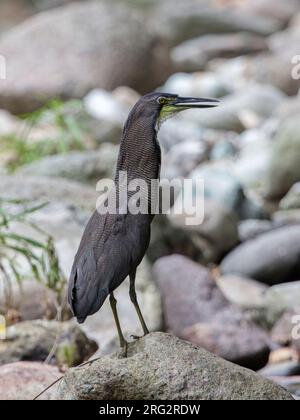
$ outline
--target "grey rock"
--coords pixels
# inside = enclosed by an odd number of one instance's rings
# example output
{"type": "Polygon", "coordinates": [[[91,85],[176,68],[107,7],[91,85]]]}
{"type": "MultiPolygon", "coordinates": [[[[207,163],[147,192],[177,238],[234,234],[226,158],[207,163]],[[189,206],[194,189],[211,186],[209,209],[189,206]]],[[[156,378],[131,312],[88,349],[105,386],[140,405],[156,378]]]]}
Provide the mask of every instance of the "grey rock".
{"type": "Polygon", "coordinates": [[[105,357],[82,369],[73,369],[69,371],[61,382],[54,398],[68,400],[95,400],[116,399],[127,400],[152,399],[166,400],[170,399],[189,400],[199,399],[204,400],[230,400],[247,399],[292,400],[291,395],[271,382],[254,373],[225,361],[189,343],[180,340],[168,334],[160,333],[153,333],[130,345],[128,358],[120,358],[115,355],[110,357],[105,357]]]}
{"type": "Polygon", "coordinates": [[[283,93],[274,87],[266,85],[260,85],[252,82],[248,84],[247,88],[240,89],[239,91],[222,99],[221,106],[207,110],[203,109],[201,113],[190,110],[185,114],[185,119],[195,121],[202,127],[229,130],[239,132],[244,131],[247,126],[250,114],[251,120],[255,120],[255,124],[258,125],[264,120],[268,118],[273,113],[276,106],[280,104],[284,97],[283,93]]]}
{"type": "Polygon", "coordinates": [[[287,391],[293,395],[294,399],[299,400],[300,398],[300,376],[281,377],[279,376],[270,378],[280,386],[286,389],[287,391]]]}
{"type": "MultiPolygon", "coordinates": [[[[0,367],[0,400],[32,400],[50,384],[62,376],[57,367],[35,362],[30,362],[19,362],[7,364],[0,367]]],[[[49,400],[54,393],[54,389],[50,389],[41,399],[49,400]]]]}
{"type": "Polygon", "coordinates": [[[47,318],[48,319],[52,319],[57,315],[56,304],[56,297],[54,292],[48,289],[42,284],[36,281],[31,280],[27,280],[20,284],[11,281],[9,292],[7,297],[5,291],[5,284],[0,283],[0,309],[1,313],[6,313],[7,309],[14,310],[18,313],[19,317],[23,321],[47,318]]]}
{"type": "Polygon", "coordinates": [[[292,322],[293,315],[289,312],[299,307],[300,295],[300,281],[288,282],[290,283],[280,284],[276,285],[269,288],[265,295],[267,311],[267,316],[270,321],[274,324],[281,316],[284,312],[288,312],[288,316],[290,316],[290,322],[292,322]]]}
{"type": "Polygon", "coordinates": [[[177,4],[174,8],[174,2],[170,0],[158,4],[156,12],[153,17],[152,25],[161,36],[169,40],[171,45],[175,45],[187,39],[190,39],[208,33],[223,33],[244,31],[257,34],[264,35],[270,34],[279,29],[281,25],[276,19],[269,17],[263,17],[256,14],[244,13],[237,8],[231,7],[220,7],[204,0],[190,0],[177,4]]]}
{"type": "Polygon", "coordinates": [[[106,1],[89,0],[84,2],[75,2],[55,9],[42,12],[34,16],[22,24],[14,28],[3,36],[0,43],[0,50],[9,63],[8,78],[1,84],[0,105],[15,113],[30,112],[46,101],[53,98],[75,98],[82,97],[93,87],[112,89],[121,85],[127,85],[142,91],[148,91],[162,83],[169,74],[169,64],[168,55],[165,48],[156,35],[148,30],[144,16],[136,9],[121,3],[117,7],[106,1]]]}
{"type": "Polygon", "coordinates": [[[268,288],[267,286],[261,283],[251,279],[234,275],[226,275],[220,276],[217,280],[217,284],[226,298],[231,302],[245,309],[262,308],[265,304],[265,294],[268,288]]]}
{"type": "MultiPolygon", "coordinates": [[[[291,299],[281,299],[281,297],[278,298],[278,293],[276,298],[276,294],[274,297],[274,292],[270,290],[270,294],[268,296],[269,308],[270,306],[269,312],[271,316],[275,315],[276,319],[281,312],[282,314],[280,317],[275,323],[271,331],[271,337],[273,341],[283,346],[287,346],[292,344],[292,342],[296,343],[300,338],[300,337],[296,338],[296,335],[298,335],[299,329],[297,326],[299,318],[300,312],[300,307],[297,302],[295,307],[295,302],[297,298],[297,291],[294,301],[290,298],[291,299]],[[296,334],[293,340],[293,330],[296,334]]],[[[291,289],[291,294],[295,291],[291,289]]],[[[299,287],[299,281],[298,283],[298,289],[299,287]]]]}
{"type": "Polygon", "coordinates": [[[265,192],[267,197],[271,199],[281,199],[297,181],[300,181],[300,165],[299,167],[300,153],[299,122],[298,118],[290,117],[280,128],[277,134],[274,145],[273,152],[266,182],[265,192]]]}
{"type": "Polygon", "coordinates": [[[96,190],[91,187],[83,185],[77,182],[60,178],[51,178],[36,176],[10,175],[1,175],[0,192],[0,196],[10,199],[28,200],[32,202],[37,201],[41,203],[51,201],[64,203],[70,206],[82,208],[83,209],[94,210],[96,201],[98,197],[96,190]]]}
{"type": "Polygon", "coordinates": [[[216,201],[221,206],[228,211],[234,213],[239,219],[258,218],[265,218],[265,214],[260,205],[253,201],[245,195],[244,189],[238,179],[235,175],[229,162],[216,161],[201,165],[190,174],[191,179],[202,179],[204,182],[204,193],[206,198],[216,201]]]}
{"type": "Polygon", "coordinates": [[[230,304],[217,286],[209,271],[202,266],[182,256],[174,255],[158,259],[154,266],[155,276],[162,293],[166,327],[180,338],[188,340],[228,360],[252,369],[259,369],[267,363],[269,352],[266,334],[243,314],[238,307],[230,304]]]}
{"type": "Polygon", "coordinates": [[[295,209],[300,209],[300,182],[299,182],[295,184],[294,184],[290,190],[288,192],[282,199],[279,204],[280,209],[284,210],[295,209]]]}
{"type": "Polygon", "coordinates": [[[210,153],[210,159],[213,160],[217,160],[228,159],[232,158],[236,155],[237,151],[237,150],[233,142],[226,140],[228,139],[223,139],[225,140],[216,143],[213,147],[210,153]]]}
{"type": "Polygon", "coordinates": [[[55,155],[44,158],[23,167],[17,173],[21,175],[26,175],[68,178],[75,181],[88,182],[96,182],[103,178],[112,178],[114,173],[118,154],[118,147],[108,143],[104,143],[97,150],[81,152],[70,152],[63,154],[55,155]]]}
{"type": "Polygon", "coordinates": [[[13,116],[8,112],[4,110],[0,110],[0,143],[1,141],[1,137],[7,136],[16,133],[20,127],[20,122],[17,118],[13,116]]]}
{"type": "Polygon", "coordinates": [[[224,274],[237,274],[257,280],[272,285],[297,279],[300,275],[300,264],[299,260],[300,244],[299,240],[300,230],[300,225],[283,227],[261,235],[240,245],[228,254],[221,263],[221,269],[224,274]]]}
{"type": "Polygon", "coordinates": [[[300,366],[299,362],[293,361],[288,361],[290,362],[285,362],[273,364],[267,366],[259,371],[259,375],[260,374],[265,377],[282,376],[288,376],[299,375],[300,373],[300,366]]]}
{"type": "MultiPolygon", "coordinates": [[[[233,248],[238,242],[237,220],[234,214],[225,209],[216,202],[208,198],[203,204],[204,208],[203,221],[201,215],[199,220],[194,220],[192,225],[188,225],[186,221],[189,216],[183,212],[183,213],[172,212],[168,217],[175,229],[179,228],[186,232],[194,241],[197,245],[197,237],[202,237],[208,241],[215,250],[216,258],[218,258],[233,248]]],[[[200,209],[201,203],[197,201],[197,205],[200,209]]],[[[176,201],[174,207],[176,209],[176,201]]]]}
{"type": "Polygon", "coordinates": [[[1,341],[0,356],[0,365],[21,361],[39,361],[44,362],[50,353],[55,343],[54,351],[51,359],[51,363],[61,366],[75,366],[88,359],[97,350],[97,346],[95,342],[88,339],[78,326],[71,322],[65,322],[61,323],[54,321],[36,320],[38,321],[25,321],[8,327],[6,340],[1,341]]]}
{"type": "Polygon", "coordinates": [[[261,16],[266,16],[271,17],[279,21],[282,25],[286,25],[295,14],[298,10],[299,6],[298,0],[287,0],[284,4],[280,2],[275,2],[272,0],[247,0],[241,4],[241,11],[244,11],[246,13],[255,13],[261,16]]]}
{"type": "Polygon", "coordinates": [[[162,178],[166,178],[171,180],[177,177],[182,176],[186,176],[202,162],[206,160],[208,156],[208,150],[207,146],[204,142],[198,141],[185,141],[184,143],[180,143],[176,144],[171,148],[169,152],[164,155],[163,160],[162,174],[162,178]]]}
{"type": "Polygon", "coordinates": [[[250,239],[253,239],[260,235],[268,232],[274,229],[274,226],[272,222],[268,220],[249,219],[240,222],[238,228],[240,242],[244,242],[250,239]]]}
{"type": "Polygon", "coordinates": [[[186,41],[172,49],[171,54],[171,58],[175,68],[181,71],[195,71],[205,69],[209,61],[215,58],[229,58],[253,53],[257,53],[267,49],[267,42],[261,37],[247,33],[238,33],[236,34],[209,34],[186,41]]]}
{"type": "Polygon", "coordinates": [[[296,64],[292,62],[292,58],[298,55],[299,38],[300,38],[299,32],[292,29],[288,29],[273,35],[269,40],[269,47],[271,51],[269,54],[261,54],[248,61],[247,66],[248,76],[251,78],[256,80],[261,83],[266,83],[275,86],[289,95],[297,95],[299,88],[299,80],[293,76],[292,78],[293,72],[297,72],[296,64]]]}
{"type": "Polygon", "coordinates": [[[207,72],[185,73],[181,72],[179,73],[175,73],[170,76],[162,88],[162,91],[169,92],[175,92],[181,96],[214,97],[221,97],[226,95],[232,93],[232,87],[226,79],[222,78],[217,74],[213,72],[207,72]]]}

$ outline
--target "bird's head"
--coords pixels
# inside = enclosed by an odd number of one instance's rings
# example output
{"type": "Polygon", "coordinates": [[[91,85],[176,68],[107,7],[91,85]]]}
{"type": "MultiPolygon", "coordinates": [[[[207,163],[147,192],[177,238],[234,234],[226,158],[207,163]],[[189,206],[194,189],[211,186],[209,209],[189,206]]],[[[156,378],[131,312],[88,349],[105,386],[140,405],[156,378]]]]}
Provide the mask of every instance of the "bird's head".
{"type": "Polygon", "coordinates": [[[154,92],[155,93],[150,93],[142,97],[137,104],[137,108],[142,112],[145,117],[147,113],[155,118],[156,126],[158,129],[162,123],[174,115],[182,111],[190,109],[199,108],[209,108],[218,106],[220,100],[208,98],[185,97],[181,97],[175,94],[164,93],[154,92]]]}

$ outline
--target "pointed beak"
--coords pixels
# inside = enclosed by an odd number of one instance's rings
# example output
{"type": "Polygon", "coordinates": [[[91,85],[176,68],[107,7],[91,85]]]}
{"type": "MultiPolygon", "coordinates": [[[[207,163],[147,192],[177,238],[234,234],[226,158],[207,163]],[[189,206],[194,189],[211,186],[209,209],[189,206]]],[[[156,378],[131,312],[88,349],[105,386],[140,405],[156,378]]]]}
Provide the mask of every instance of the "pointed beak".
{"type": "Polygon", "coordinates": [[[184,97],[177,97],[173,104],[175,107],[188,109],[197,108],[209,108],[218,106],[220,102],[219,100],[210,98],[204,98],[184,97]]]}

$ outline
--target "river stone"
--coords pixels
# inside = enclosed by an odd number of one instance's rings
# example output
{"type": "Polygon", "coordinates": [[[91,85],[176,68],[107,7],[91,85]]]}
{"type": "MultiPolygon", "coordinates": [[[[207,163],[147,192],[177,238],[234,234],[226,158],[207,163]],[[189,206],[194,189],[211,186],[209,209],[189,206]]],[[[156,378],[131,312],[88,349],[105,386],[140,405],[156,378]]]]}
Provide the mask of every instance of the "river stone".
{"type": "Polygon", "coordinates": [[[272,33],[279,29],[281,25],[277,20],[271,17],[242,12],[237,7],[220,7],[220,5],[204,0],[187,0],[183,2],[177,3],[175,8],[173,0],[167,0],[169,1],[159,2],[153,17],[152,23],[153,29],[157,31],[162,37],[167,39],[171,45],[176,45],[185,40],[209,33],[219,33],[238,32],[243,31],[263,35],[267,35],[272,33]]]}
{"type": "Polygon", "coordinates": [[[247,33],[239,33],[235,34],[209,34],[186,41],[172,49],[171,54],[171,58],[175,68],[179,71],[185,71],[189,72],[201,70],[206,68],[208,62],[214,58],[227,58],[254,53],[261,52],[267,48],[267,44],[263,37],[261,37],[247,33]]]}
{"type": "Polygon", "coordinates": [[[88,359],[97,350],[97,346],[95,342],[88,339],[78,326],[71,321],[60,323],[56,321],[37,320],[35,321],[25,321],[8,327],[6,339],[0,342],[0,365],[21,361],[39,361],[44,362],[50,353],[55,343],[54,353],[50,361],[52,364],[56,364],[62,366],[74,366],[79,364],[88,359]]]}
{"type": "Polygon", "coordinates": [[[243,131],[247,128],[249,116],[255,123],[251,125],[258,126],[263,121],[270,117],[274,110],[281,102],[285,96],[280,90],[272,86],[254,83],[249,82],[247,88],[241,88],[236,92],[221,99],[221,106],[211,109],[204,109],[199,112],[196,112],[200,110],[189,110],[184,115],[185,119],[197,122],[202,127],[217,129],[231,130],[239,133],[243,131]]]}
{"type": "Polygon", "coordinates": [[[296,280],[300,277],[300,263],[299,259],[300,245],[300,225],[282,227],[270,232],[263,234],[252,240],[247,241],[237,247],[226,256],[221,264],[221,271],[225,274],[237,274],[246,277],[252,278],[270,285],[296,280]]]}
{"type": "Polygon", "coordinates": [[[57,155],[50,156],[39,160],[23,167],[18,172],[18,174],[27,175],[68,178],[74,181],[89,182],[96,182],[103,178],[112,178],[116,165],[119,147],[108,143],[105,143],[100,146],[98,150],[92,151],[75,151],[57,155]]]}
{"type": "Polygon", "coordinates": [[[292,400],[291,395],[280,387],[265,379],[255,373],[227,362],[190,343],[181,340],[169,334],[161,333],[153,333],[129,345],[128,358],[121,358],[116,355],[101,358],[90,365],[83,368],[71,369],[61,382],[53,399],[66,400],[156,400],[247,400],[292,400]]]}
{"type": "Polygon", "coordinates": [[[64,203],[71,206],[89,210],[94,210],[98,196],[96,189],[71,180],[67,180],[62,178],[53,178],[36,176],[14,175],[1,175],[0,192],[0,196],[7,199],[27,200],[33,203],[36,201],[42,203],[52,201],[64,203]]]}
{"type": "Polygon", "coordinates": [[[283,197],[296,182],[300,181],[300,167],[299,163],[300,157],[300,147],[299,124],[298,117],[292,117],[283,123],[280,128],[276,137],[275,141],[269,170],[266,182],[266,196],[271,199],[279,199],[283,197]]]}
{"type": "Polygon", "coordinates": [[[266,333],[249,320],[237,306],[230,304],[217,286],[209,271],[202,266],[182,256],[174,255],[161,258],[154,264],[154,274],[162,294],[166,326],[167,330],[172,332],[182,339],[186,339],[230,361],[255,370],[261,368],[267,363],[269,352],[266,333]]]}
{"type": "MultiPolygon", "coordinates": [[[[0,400],[32,400],[48,386],[53,382],[62,376],[57,367],[35,362],[16,362],[0,366],[0,400]]],[[[54,391],[53,388],[40,398],[49,400],[54,391]]]]}
{"type": "Polygon", "coordinates": [[[296,182],[289,191],[282,199],[279,204],[280,209],[285,210],[296,209],[300,209],[300,182],[296,182]]]}
{"type": "Polygon", "coordinates": [[[261,283],[251,279],[234,275],[224,275],[217,278],[217,284],[223,293],[226,298],[231,302],[245,309],[262,308],[265,303],[265,298],[264,296],[268,288],[267,286],[261,283]]]}
{"type": "Polygon", "coordinates": [[[0,47],[1,54],[5,56],[8,64],[7,78],[1,85],[0,106],[15,113],[22,113],[34,110],[46,101],[55,98],[82,98],[93,86],[110,90],[122,84],[146,92],[161,84],[169,74],[168,53],[156,35],[148,30],[144,16],[137,9],[121,3],[116,7],[109,1],[88,0],[84,2],[73,2],[61,7],[39,13],[9,31],[1,38],[0,47]]]}

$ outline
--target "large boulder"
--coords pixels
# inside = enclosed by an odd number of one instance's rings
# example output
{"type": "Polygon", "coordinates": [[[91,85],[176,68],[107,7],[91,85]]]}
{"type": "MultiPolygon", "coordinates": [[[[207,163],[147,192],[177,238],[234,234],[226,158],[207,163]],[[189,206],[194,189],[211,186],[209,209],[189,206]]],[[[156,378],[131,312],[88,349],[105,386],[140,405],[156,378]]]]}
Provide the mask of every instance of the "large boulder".
{"type": "MultiPolygon", "coordinates": [[[[0,400],[32,400],[50,384],[62,376],[57,367],[35,362],[16,362],[0,366],[0,400]]],[[[53,390],[49,390],[41,399],[49,399],[53,394],[53,390]]]]}
{"type": "Polygon", "coordinates": [[[57,391],[51,398],[62,400],[156,400],[198,400],[292,400],[291,395],[280,387],[249,370],[239,367],[221,359],[193,345],[168,334],[160,333],[153,333],[129,345],[128,358],[121,358],[116,355],[102,358],[83,368],[70,370],[61,381],[57,391]]]}
{"type": "Polygon", "coordinates": [[[204,0],[188,0],[179,3],[172,0],[162,2],[158,2],[152,21],[153,28],[161,35],[168,40],[170,44],[175,45],[185,40],[208,33],[219,33],[238,32],[243,31],[263,35],[267,35],[272,33],[279,29],[282,25],[277,19],[269,16],[263,16],[253,13],[246,13],[240,10],[236,7],[228,7],[204,0]]]}
{"type": "Polygon", "coordinates": [[[143,14],[136,9],[120,3],[117,8],[109,1],[90,0],[85,2],[73,3],[38,14],[6,33],[0,41],[0,53],[5,56],[7,61],[7,79],[1,83],[0,105],[16,113],[32,111],[48,99],[60,97],[65,98],[83,97],[92,87],[111,89],[121,85],[127,85],[144,92],[152,89],[164,81],[165,76],[168,75],[168,55],[156,36],[148,31],[143,14]]]}
{"type": "Polygon", "coordinates": [[[8,327],[6,339],[1,341],[0,352],[0,365],[21,361],[39,361],[44,362],[50,355],[49,362],[62,366],[75,366],[87,359],[97,350],[97,346],[95,342],[88,339],[78,326],[71,322],[60,323],[56,321],[36,320],[38,321],[25,321],[8,327]]]}
{"type": "Polygon", "coordinates": [[[300,248],[300,225],[282,227],[267,233],[263,234],[252,240],[247,241],[237,247],[224,258],[221,265],[221,269],[224,274],[237,274],[260,281],[270,285],[300,279],[300,262],[299,258],[300,248]]]}
{"type": "Polygon", "coordinates": [[[154,266],[154,273],[162,294],[165,318],[166,328],[182,339],[186,339],[230,361],[255,370],[265,365],[268,359],[269,351],[266,334],[246,317],[238,307],[230,304],[217,286],[209,271],[204,267],[182,256],[173,255],[158,260],[154,266]]]}

